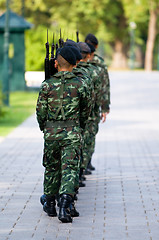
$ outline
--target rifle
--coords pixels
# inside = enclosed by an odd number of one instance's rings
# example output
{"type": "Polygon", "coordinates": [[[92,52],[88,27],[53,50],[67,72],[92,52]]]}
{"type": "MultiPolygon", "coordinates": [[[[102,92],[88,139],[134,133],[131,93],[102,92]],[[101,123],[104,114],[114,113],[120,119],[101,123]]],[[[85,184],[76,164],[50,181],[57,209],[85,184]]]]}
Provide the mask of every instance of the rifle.
{"type": "Polygon", "coordinates": [[[56,43],[56,53],[58,48],[58,43],[56,43]]]}
{"type": "Polygon", "coordinates": [[[79,31],[76,31],[77,40],[77,44],[79,41],[79,31]]]}
{"type": "Polygon", "coordinates": [[[55,58],[54,51],[55,47],[54,40],[54,33],[53,36],[53,42],[51,48],[51,57],[49,62],[50,72],[50,76],[53,76],[56,72],[57,74],[57,69],[55,67],[55,58]]]}
{"type": "Polygon", "coordinates": [[[61,35],[61,27],[60,30],[60,35],[59,44],[60,48],[62,48],[64,44],[64,42],[61,35]]]}
{"type": "Polygon", "coordinates": [[[48,28],[47,31],[47,41],[45,45],[46,46],[46,50],[45,65],[45,80],[50,78],[50,74],[49,67],[50,69],[49,64],[49,49],[48,34],[48,28]]]}

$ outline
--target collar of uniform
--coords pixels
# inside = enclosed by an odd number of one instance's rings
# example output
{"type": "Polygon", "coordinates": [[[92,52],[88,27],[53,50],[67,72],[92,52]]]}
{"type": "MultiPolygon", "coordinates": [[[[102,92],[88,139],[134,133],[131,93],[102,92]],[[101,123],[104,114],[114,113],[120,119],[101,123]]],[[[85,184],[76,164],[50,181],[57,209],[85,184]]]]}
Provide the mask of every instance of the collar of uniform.
{"type": "Polygon", "coordinates": [[[104,61],[104,59],[100,56],[96,54],[94,54],[94,56],[93,60],[100,62],[98,63],[103,63],[104,61]]]}
{"type": "Polygon", "coordinates": [[[74,76],[75,75],[71,72],[67,71],[61,71],[57,73],[53,76],[60,78],[62,77],[60,76],[64,76],[66,78],[73,78],[74,76]]]}
{"type": "Polygon", "coordinates": [[[77,73],[82,72],[83,73],[82,69],[78,67],[75,68],[74,67],[72,73],[77,73]]]}
{"type": "Polygon", "coordinates": [[[82,61],[78,63],[77,66],[87,66],[89,64],[86,62],[82,61]]]}

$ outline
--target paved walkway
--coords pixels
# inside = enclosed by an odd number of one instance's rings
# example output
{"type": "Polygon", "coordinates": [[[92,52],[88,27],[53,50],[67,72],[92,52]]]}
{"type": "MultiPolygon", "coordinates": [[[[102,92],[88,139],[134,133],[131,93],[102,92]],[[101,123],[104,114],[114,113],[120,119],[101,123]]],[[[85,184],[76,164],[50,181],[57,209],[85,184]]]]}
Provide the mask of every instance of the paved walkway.
{"type": "Polygon", "coordinates": [[[38,199],[42,193],[43,169],[41,164],[43,143],[42,136],[39,130],[34,115],[28,119],[0,143],[0,240],[79,240],[125,240],[129,239],[134,240],[159,240],[159,73],[152,74],[140,72],[111,72],[111,80],[112,102],[111,111],[106,124],[100,124],[100,130],[97,136],[96,152],[93,158],[93,163],[96,169],[91,176],[87,177],[86,187],[80,189],[77,207],[80,213],[80,218],[74,218],[73,223],[63,224],[56,218],[50,218],[43,211],[38,199]]]}

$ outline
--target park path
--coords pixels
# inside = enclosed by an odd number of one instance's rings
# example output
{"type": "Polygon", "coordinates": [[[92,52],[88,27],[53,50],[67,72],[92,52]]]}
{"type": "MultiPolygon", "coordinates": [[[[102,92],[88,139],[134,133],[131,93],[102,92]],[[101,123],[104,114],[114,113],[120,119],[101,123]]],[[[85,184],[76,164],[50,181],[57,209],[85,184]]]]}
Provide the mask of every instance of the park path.
{"type": "Polygon", "coordinates": [[[111,86],[111,110],[109,115],[105,124],[100,123],[100,129],[97,136],[96,149],[92,162],[96,169],[87,179],[85,188],[80,188],[76,206],[80,213],[80,217],[74,219],[73,223],[63,224],[56,218],[50,218],[42,209],[39,199],[42,193],[43,169],[42,165],[43,137],[39,129],[34,115],[29,118],[9,135],[0,143],[0,240],[101,240],[159,240],[159,72],[150,73],[133,71],[135,72],[110,72],[111,86]]]}

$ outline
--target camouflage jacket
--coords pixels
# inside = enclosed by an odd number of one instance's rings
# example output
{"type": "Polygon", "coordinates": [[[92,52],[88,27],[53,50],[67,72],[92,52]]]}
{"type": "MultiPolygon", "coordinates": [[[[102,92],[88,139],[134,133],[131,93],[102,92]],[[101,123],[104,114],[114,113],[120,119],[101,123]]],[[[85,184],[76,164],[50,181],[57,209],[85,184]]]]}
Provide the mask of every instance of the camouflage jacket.
{"type": "Polygon", "coordinates": [[[90,115],[89,120],[93,120],[95,119],[95,115],[94,110],[95,104],[97,100],[96,89],[96,87],[99,81],[99,76],[96,70],[91,64],[84,62],[79,62],[77,66],[77,69],[81,69],[89,76],[90,80],[90,84],[92,91],[92,95],[91,100],[92,110],[90,115]]]}
{"type": "MultiPolygon", "coordinates": [[[[56,73],[53,77],[47,80],[43,81],[39,94],[36,108],[37,120],[39,124],[40,129],[44,132],[44,138],[49,139],[56,138],[57,133],[63,131],[63,127],[51,128],[47,128],[45,124],[49,121],[57,122],[60,121],[67,122],[71,120],[78,120],[80,123],[80,127],[84,128],[89,115],[88,97],[87,96],[86,89],[81,80],[72,73],[67,71],[65,72],[60,72],[56,73]]],[[[79,131],[79,126],[73,128],[76,133],[79,131]]],[[[65,130],[71,129],[70,126],[65,130]]]]}
{"type": "Polygon", "coordinates": [[[94,112],[96,117],[99,117],[100,111],[101,101],[103,100],[101,100],[102,84],[102,72],[100,71],[101,69],[95,65],[90,61],[86,62],[89,64],[90,68],[93,72],[95,72],[97,77],[95,78],[94,85],[94,91],[95,99],[94,112]]]}
{"type": "Polygon", "coordinates": [[[92,103],[92,99],[94,92],[93,85],[89,76],[85,70],[85,69],[77,67],[78,68],[73,68],[73,69],[72,73],[76,75],[77,77],[81,79],[83,83],[86,88],[87,92],[87,96],[89,100],[88,104],[90,107],[90,111],[91,113],[92,103]]]}
{"type": "Polygon", "coordinates": [[[102,81],[101,96],[101,110],[102,112],[106,112],[109,111],[110,107],[109,108],[110,102],[110,82],[108,73],[106,64],[104,63],[104,59],[96,54],[95,53],[93,60],[90,62],[94,65],[97,66],[97,67],[101,73],[102,77],[102,81]]]}

